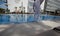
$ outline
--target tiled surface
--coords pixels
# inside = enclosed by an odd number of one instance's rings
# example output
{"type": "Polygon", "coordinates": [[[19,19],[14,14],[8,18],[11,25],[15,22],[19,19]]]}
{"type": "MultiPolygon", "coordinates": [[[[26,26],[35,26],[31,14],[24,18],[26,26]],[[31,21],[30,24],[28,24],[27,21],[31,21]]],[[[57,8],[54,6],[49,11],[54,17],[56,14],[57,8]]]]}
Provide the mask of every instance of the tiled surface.
{"type": "Polygon", "coordinates": [[[3,25],[5,24],[1,25],[0,26],[0,32],[1,32],[12,26],[12,24],[8,25],[3,25]]]}
{"type": "Polygon", "coordinates": [[[49,30],[47,31],[46,31],[37,35],[34,36],[60,36],[60,33],[57,32],[53,30],[49,30]]]}
{"type": "Polygon", "coordinates": [[[51,21],[47,20],[48,21],[41,21],[43,24],[49,26],[53,28],[56,27],[60,26],[60,21],[56,20],[51,21]]]}
{"type": "Polygon", "coordinates": [[[51,29],[51,27],[44,25],[41,23],[37,23],[33,22],[35,23],[28,23],[16,24],[14,26],[7,30],[2,33],[0,33],[0,36],[33,36],[43,32],[51,29]]]}

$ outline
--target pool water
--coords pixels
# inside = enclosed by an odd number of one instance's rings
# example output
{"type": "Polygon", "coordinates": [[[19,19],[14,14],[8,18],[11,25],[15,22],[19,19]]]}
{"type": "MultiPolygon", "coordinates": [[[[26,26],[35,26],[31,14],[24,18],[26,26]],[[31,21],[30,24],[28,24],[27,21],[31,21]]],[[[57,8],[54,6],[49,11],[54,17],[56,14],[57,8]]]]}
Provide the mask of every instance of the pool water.
{"type": "MultiPolygon", "coordinates": [[[[34,14],[0,14],[0,24],[1,24],[5,23],[3,24],[8,23],[18,23],[29,22],[33,22],[34,20],[34,14]]],[[[60,16],[56,16],[44,15],[40,15],[39,18],[40,22],[42,20],[60,20],[60,16]]]]}

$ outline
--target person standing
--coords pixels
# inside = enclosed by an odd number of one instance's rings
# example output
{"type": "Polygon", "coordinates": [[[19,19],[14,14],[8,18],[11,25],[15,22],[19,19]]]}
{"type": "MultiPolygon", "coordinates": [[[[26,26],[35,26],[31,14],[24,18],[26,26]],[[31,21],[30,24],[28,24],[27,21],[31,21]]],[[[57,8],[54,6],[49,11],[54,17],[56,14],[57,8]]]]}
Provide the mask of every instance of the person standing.
{"type": "Polygon", "coordinates": [[[43,1],[44,0],[34,0],[33,8],[34,12],[34,21],[37,22],[38,21],[40,16],[39,17],[40,13],[40,6],[43,1]]]}

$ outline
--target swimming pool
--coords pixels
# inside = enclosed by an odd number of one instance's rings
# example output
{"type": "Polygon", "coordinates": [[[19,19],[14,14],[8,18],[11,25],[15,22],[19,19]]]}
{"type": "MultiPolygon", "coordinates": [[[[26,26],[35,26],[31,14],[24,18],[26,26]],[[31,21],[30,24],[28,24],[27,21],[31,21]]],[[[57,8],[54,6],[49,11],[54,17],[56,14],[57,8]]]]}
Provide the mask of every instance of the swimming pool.
{"type": "MultiPolygon", "coordinates": [[[[1,24],[5,23],[3,24],[8,23],[21,23],[26,22],[30,22],[34,21],[34,14],[0,14],[0,24],[1,24]]],[[[60,20],[60,16],[56,16],[46,15],[40,15],[39,18],[40,22],[42,20],[60,20]]]]}

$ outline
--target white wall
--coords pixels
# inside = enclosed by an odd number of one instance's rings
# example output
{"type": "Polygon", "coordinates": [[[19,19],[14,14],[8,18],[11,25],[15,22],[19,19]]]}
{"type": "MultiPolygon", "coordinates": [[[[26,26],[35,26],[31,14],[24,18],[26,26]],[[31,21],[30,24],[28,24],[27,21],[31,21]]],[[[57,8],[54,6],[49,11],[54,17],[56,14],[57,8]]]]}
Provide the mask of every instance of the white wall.
{"type": "Polygon", "coordinates": [[[33,6],[34,0],[28,0],[28,11],[29,13],[33,13],[33,6]]]}
{"type": "Polygon", "coordinates": [[[25,12],[28,12],[28,0],[23,0],[23,5],[25,8],[25,12]]]}
{"type": "Polygon", "coordinates": [[[18,6],[18,10],[21,5],[21,2],[23,2],[23,6],[27,9],[25,9],[26,13],[27,11],[28,0],[20,0],[20,2],[18,3],[15,2],[15,0],[8,0],[8,9],[10,9],[10,12],[13,12],[16,6],[17,8],[18,6]]]}
{"type": "Polygon", "coordinates": [[[45,0],[44,0],[40,7],[41,7],[41,10],[44,10],[44,6],[45,0]]]}

